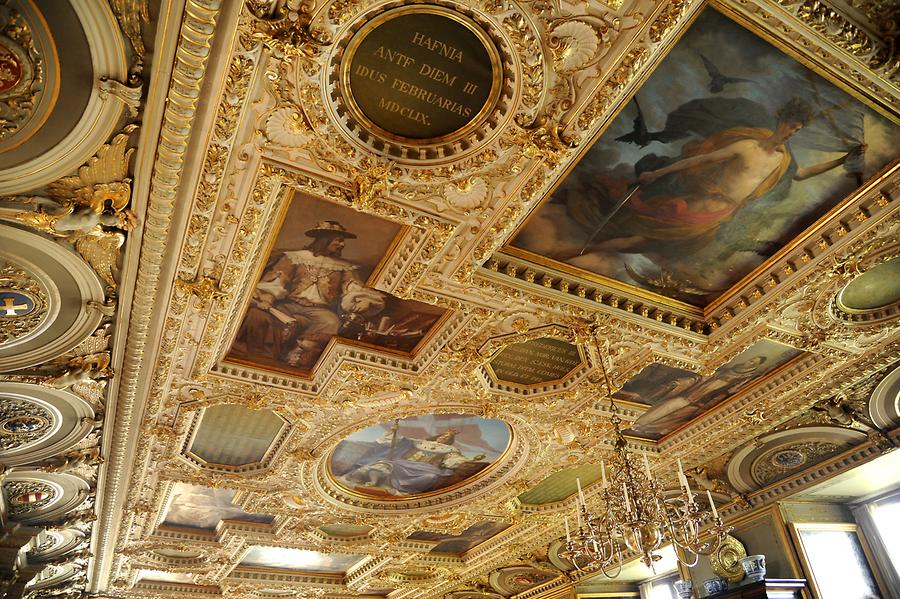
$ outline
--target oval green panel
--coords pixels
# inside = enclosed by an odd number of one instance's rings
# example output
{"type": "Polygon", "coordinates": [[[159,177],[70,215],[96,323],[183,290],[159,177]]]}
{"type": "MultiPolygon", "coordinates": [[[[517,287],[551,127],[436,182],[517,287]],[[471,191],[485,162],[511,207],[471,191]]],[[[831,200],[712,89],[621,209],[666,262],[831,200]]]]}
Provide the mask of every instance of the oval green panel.
{"type": "Polygon", "coordinates": [[[871,268],[856,278],[847,285],[840,294],[839,301],[841,307],[851,310],[873,310],[887,306],[900,300],[900,258],[895,258],[871,268]]]}

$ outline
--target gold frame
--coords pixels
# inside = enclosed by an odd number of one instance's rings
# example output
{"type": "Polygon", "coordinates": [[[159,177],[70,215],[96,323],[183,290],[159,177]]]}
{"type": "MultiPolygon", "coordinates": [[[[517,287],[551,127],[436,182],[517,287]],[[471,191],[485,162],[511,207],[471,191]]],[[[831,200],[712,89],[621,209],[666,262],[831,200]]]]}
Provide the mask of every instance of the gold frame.
{"type": "Polygon", "coordinates": [[[341,59],[339,67],[339,88],[346,101],[345,105],[355,120],[377,137],[411,146],[426,146],[451,143],[465,137],[482,125],[489,114],[494,110],[500,97],[503,69],[499,51],[491,38],[475,21],[463,14],[445,6],[437,5],[414,4],[390,9],[367,22],[353,34],[341,59]],[[370,33],[379,26],[389,21],[409,14],[431,14],[441,16],[457,22],[477,37],[488,54],[491,65],[491,88],[487,99],[481,108],[463,127],[441,136],[421,139],[404,137],[390,132],[375,124],[360,108],[354,96],[350,80],[350,67],[358,48],[370,33]]]}
{"type": "MultiPolygon", "coordinates": [[[[218,362],[232,364],[312,380],[323,359],[337,343],[411,359],[415,357],[452,315],[452,310],[443,308],[444,314],[438,318],[429,330],[410,352],[405,352],[360,341],[334,336],[328,342],[313,367],[309,369],[300,369],[261,364],[240,358],[229,357],[229,353],[242,324],[252,298],[253,290],[261,277],[290,208],[297,195],[304,195],[313,200],[324,202],[341,207],[347,207],[330,199],[299,190],[288,185],[278,201],[282,204],[277,208],[278,212],[261,255],[266,258],[259,260],[254,269],[250,291],[242,303],[240,311],[241,316],[230,335],[218,362]]],[[[394,254],[411,227],[375,214],[365,213],[370,217],[388,222],[400,227],[393,239],[366,280],[367,286],[380,275],[394,254]]]]}
{"type": "Polygon", "coordinates": [[[808,587],[814,599],[822,599],[816,580],[814,571],[810,564],[808,556],[800,533],[807,530],[812,531],[829,531],[852,532],[858,541],[870,573],[876,586],[883,597],[888,597],[885,593],[885,586],[866,540],[855,523],[813,522],[791,522],[789,528],[794,550],[800,559],[804,575],[807,577],[808,587]]]}
{"type": "Polygon", "coordinates": [[[890,161],[862,185],[840,200],[824,214],[771,256],[759,264],[706,306],[700,307],[678,300],[546,257],[512,245],[514,240],[552,196],[649,78],[703,12],[709,8],[714,10],[837,87],[896,124],[900,126],[900,115],[876,96],[872,96],[850,83],[846,76],[821,63],[781,40],[734,9],[727,0],[707,0],[694,13],[678,33],[646,67],[629,92],[622,98],[604,123],[588,142],[584,143],[576,156],[556,178],[549,189],[517,227],[498,251],[503,254],[529,261],[537,265],[627,294],[633,297],[658,303],[670,309],[683,312],[691,316],[706,318],[743,291],[747,284],[759,276],[784,256],[792,252],[806,240],[834,220],[839,213],[858,198],[900,172],[900,157],[890,161]]]}

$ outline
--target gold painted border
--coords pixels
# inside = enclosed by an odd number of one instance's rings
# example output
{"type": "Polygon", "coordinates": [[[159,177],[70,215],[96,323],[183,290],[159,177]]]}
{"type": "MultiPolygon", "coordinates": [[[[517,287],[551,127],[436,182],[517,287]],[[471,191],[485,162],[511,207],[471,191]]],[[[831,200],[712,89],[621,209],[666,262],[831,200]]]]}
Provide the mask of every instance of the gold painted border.
{"type": "Polygon", "coordinates": [[[503,69],[499,51],[488,34],[473,20],[459,12],[443,6],[435,5],[411,5],[395,8],[384,12],[365,24],[353,34],[341,60],[339,68],[339,88],[346,101],[346,106],[353,118],[378,137],[411,146],[424,146],[450,143],[463,138],[483,124],[489,113],[493,111],[499,99],[501,88],[503,69]],[[443,136],[419,139],[400,136],[383,129],[370,120],[358,106],[350,84],[350,66],[358,48],[370,32],[382,24],[401,16],[424,13],[442,16],[457,22],[473,33],[479,40],[487,51],[491,62],[492,74],[491,90],[485,103],[477,114],[464,126],[443,136]]]}
{"type": "Polygon", "coordinates": [[[549,189],[498,250],[504,254],[532,261],[537,264],[641,298],[654,301],[674,310],[684,310],[695,316],[708,317],[717,309],[743,291],[747,284],[832,221],[837,215],[857,198],[900,171],[900,158],[890,161],[861,186],[839,201],[821,217],[769,258],[765,260],[706,306],[700,307],[667,297],[629,284],[524,250],[511,244],[543,206],[549,202],[555,192],[645,83],[706,8],[711,8],[818,75],[894,123],[900,126],[900,115],[878,98],[853,85],[847,77],[799,51],[730,6],[728,0],[706,0],[687,21],[683,27],[645,69],[642,75],[593,137],[581,148],[576,156],[558,176],[549,189]]]}
{"type": "MultiPolygon", "coordinates": [[[[504,424],[509,432],[509,440],[505,449],[490,465],[474,475],[450,486],[425,493],[404,496],[390,497],[375,497],[349,489],[337,481],[331,469],[331,460],[338,445],[350,436],[367,428],[380,424],[386,421],[380,421],[354,431],[342,439],[328,452],[327,457],[323,462],[323,469],[329,484],[346,494],[372,503],[374,508],[378,502],[394,502],[407,501],[412,502],[427,498],[446,494],[484,478],[506,461],[513,449],[518,444],[519,440],[514,428],[507,421],[497,418],[493,418],[504,424]]],[[[436,412],[425,412],[411,415],[401,419],[438,413],[436,412]]],[[[475,414],[464,414],[472,417],[491,420],[475,414]]]]}
{"type": "MultiPolygon", "coordinates": [[[[311,369],[302,369],[257,363],[243,358],[228,357],[252,298],[252,290],[245,299],[240,308],[241,317],[229,338],[220,362],[312,380],[323,362],[322,358],[329,354],[337,343],[374,351],[389,355],[412,359],[427,345],[454,313],[451,309],[441,308],[444,312],[411,351],[406,352],[337,336],[332,337],[311,369]]],[[[325,202],[341,207],[349,207],[326,198],[307,192],[301,191],[290,185],[285,185],[286,189],[279,199],[282,205],[278,209],[278,214],[273,223],[263,251],[259,254],[266,257],[255,266],[252,279],[254,288],[261,277],[290,208],[297,194],[304,195],[312,200],[325,202]]],[[[367,279],[365,284],[370,285],[383,271],[412,227],[371,213],[364,213],[369,217],[400,226],[400,228],[367,279]]]]}
{"type": "Polygon", "coordinates": [[[795,551],[801,561],[803,574],[808,576],[808,589],[815,599],[822,599],[813,569],[811,568],[808,555],[800,534],[803,531],[827,531],[850,532],[854,533],[862,549],[865,560],[876,586],[883,597],[887,597],[885,590],[885,585],[866,539],[860,532],[858,525],[854,523],[812,522],[791,522],[788,528],[795,551]]]}

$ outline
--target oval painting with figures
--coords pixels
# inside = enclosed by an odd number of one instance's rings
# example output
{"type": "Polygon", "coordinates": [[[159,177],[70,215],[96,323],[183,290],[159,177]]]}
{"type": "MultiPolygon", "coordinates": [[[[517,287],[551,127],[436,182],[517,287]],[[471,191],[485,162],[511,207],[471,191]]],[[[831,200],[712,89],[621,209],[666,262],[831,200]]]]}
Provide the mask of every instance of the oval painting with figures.
{"type": "Polygon", "coordinates": [[[504,454],[510,443],[511,435],[509,427],[503,421],[464,414],[429,414],[375,424],[351,435],[339,443],[329,461],[330,473],[340,486],[354,493],[375,499],[398,499],[439,492],[459,485],[477,476],[493,464],[504,454]]]}

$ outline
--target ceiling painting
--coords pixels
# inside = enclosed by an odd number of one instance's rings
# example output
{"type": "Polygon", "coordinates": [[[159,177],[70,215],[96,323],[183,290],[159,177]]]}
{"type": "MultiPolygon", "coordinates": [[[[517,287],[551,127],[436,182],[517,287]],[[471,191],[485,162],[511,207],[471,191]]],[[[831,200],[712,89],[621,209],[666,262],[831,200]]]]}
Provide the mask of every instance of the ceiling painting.
{"type": "Polygon", "coordinates": [[[163,526],[185,527],[213,530],[221,520],[234,520],[261,523],[271,523],[273,518],[267,515],[247,513],[233,503],[235,491],[226,489],[215,489],[178,482],[173,487],[172,496],[162,522],[163,526]]]}
{"type": "Polygon", "coordinates": [[[702,308],[715,300],[895,158],[900,144],[900,127],[746,29],[711,8],[705,10],[550,197],[519,232],[510,244],[530,256],[624,283],[702,308]]]}
{"type": "Polygon", "coordinates": [[[412,300],[404,300],[369,287],[369,281],[375,275],[402,233],[402,226],[389,221],[304,195],[299,195],[290,202],[259,277],[240,327],[226,358],[259,367],[304,374],[313,368],[332,340],[411,355],[446,312],[439,308],[412,300]]]}
{"type": "Polygon", "coordinates": [[[484,521],[468,528],[458,535],[421,531],[414,532],[408,539],[422,541],[431,541],[436,544],[429,552],[437,554],[446,554],[460,556],[485,541],[509,528],[510,524],[506,522],[484,521]]]}
{"type": "Polygon", "coordinates": [[[712,375],[705,377],[688,371],[659,364],[651,364],[626,383],[613,397],[646,405],[650,408],[640,416],[626,433],[644,438],[659,439],[724,401],[802,353],[798,350],[767,340],[761,340],[718,369],[712,375]]]}
{"type": "Polygon", "coordinates": [[[464,414],[430,414],[376,424],[351,435],[338,444],[329,461],[330,470],[338,484],[350,491],[373,498],[388,499],[435,493],[460,485],[479,474],[498,460],[509,446],[511,435],[509,427],[501,421],[464,414]]]}
{"type": "Polygon", "coordinates": [[[348,569],[361,560],[363,556],[344,554],[328,554],[315,551],[288,548],[264,546],[252,546],[240,562],[240,566],[259,567],[334,574],[345,573],[348,569]]]}

